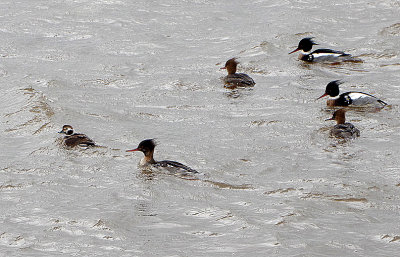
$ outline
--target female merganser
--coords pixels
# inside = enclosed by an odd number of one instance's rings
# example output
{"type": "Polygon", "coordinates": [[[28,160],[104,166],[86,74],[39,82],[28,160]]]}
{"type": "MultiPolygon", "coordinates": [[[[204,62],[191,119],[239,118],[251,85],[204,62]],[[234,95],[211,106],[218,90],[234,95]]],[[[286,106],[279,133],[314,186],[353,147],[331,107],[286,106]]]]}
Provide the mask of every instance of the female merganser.
{"type": "Polygon", "coordinates": [[[176,172],[180,170],[182,170],[186,172],[194,173],[198,173],[197,171],[185,165],[178,162],[166,160],[162,161],[155,161],[153,157],[154,150],[156,145],[156,142],[152,139],[146,139],[139,143],[138,147],[136,149],[128,150],[126,152],[140,151],[144,153],[144,157],[141,160],[139,164],[142,167],[152,166],[158,168],[162,167],[167,169],[168,171],[172,172],[176,172]]]}
{"type": "Polygon", "coordinates": [[[335,80],[327,84],[326,89],[324,94],[317,99],[317,100],[326,96],[334,97],[339,96],[338,98],[334,99],[329,99],[326,104],[331,107],[336,106],[359,106],[372,105],[382,107],[388,104],[372,95],[366,93],[360,92],[349,92],[343,93],[339,95],[339,85],[343,83],[343,82],[339,80],[335,80]]]}
{"type": "Polygon", "coordinates": [[[296,49],[288,54],[291,54],[300,50],[301,50],[306,54],[300,54],[299,59],[308,62],[330,62],[353,61],[362,61],[352,57],[350,54],[347,54],[341,51],[339,51],[328,49],[318,49],[308,54],[305,53],[311,51],[313,45],[319,45],[313,41],[313,37],[306,37],[308,38],[303,38],[299,43],[297,49],[296,49]]]}
{"type": "Polygon", "coordinates": [[[236,58],[231,58],[233,59],[230,59],[226,62],[225,67],[220,68],[222,69],[226,69],[228,73],[228,75],[224,78],[225,86],[229,88],[236,87],[245,87],[254,86],[255,84],[254,80],[249,76],[247,74],[241,73],[236,73],[238,61],[237,63],[236,58]]]}
{"type": "Polygon", "coordinates": [[[344,109],[340,109],[336,111],[335,111],[332,117],[332,118],[326,120],[334,120],[338,123],[331,129],[330,134],[333,136],[340,138],[348,139],[358,137],[360,136],[360,132],[353,124],[345,122],[345,114],[346,110],[344,109]]]}
{"type": "Polygon", "coordinates": [[[63,140],[65,145],[69,147],[81,146],[82,147],[94,146],[95,142],[84,134],[74,133],[72,126],[68,125],[64,125],[61,131],[57,133],[61,133],[66,134],[66,135],[63,140]]]}

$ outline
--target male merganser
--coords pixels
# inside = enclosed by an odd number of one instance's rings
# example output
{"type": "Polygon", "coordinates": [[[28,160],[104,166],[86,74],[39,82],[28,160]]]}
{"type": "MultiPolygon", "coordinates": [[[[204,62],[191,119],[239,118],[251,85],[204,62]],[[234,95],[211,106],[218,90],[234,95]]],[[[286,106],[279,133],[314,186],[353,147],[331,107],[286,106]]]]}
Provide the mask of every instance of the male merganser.
{"type": "Polygon", "coordinates": [[[62,129],[59,133],[67,134],[66,135],[63,141],[66,146],[71,147],[79,146],[83,147],[94,146],[95,142],[84,134],[74,133],[72,126],[68,125],[64,125],[62,129]]]}
{"type": "MultiPolygon", "coordinates": [[[[336,106],[357,106],[372,105],[382,107],[388,104],[372,95],[366,93],[360,92],[348,92],[340,94],[339,98],[333,99],[329,99],[326,104],[331,107],[336,106]]],[[[324,94],[317,99],[317,100],[326,96],[335,97],[339,95],[339,85],[343,83],[343,82],[339,80],[335,80],[327,84],[326,89],[324,94]]]]}
{"type": "Polygon", "coordinates": [[[178,172],[179,170],[192,173],[198,173],[197,171],[181,163],[173,161],[166,160],[162,161],[155,161],[153,157],[154,150],[156,145],[156,142],[152,139],[146,139],[139,143],[138,147],[134,149],[131,150],[127,150],[127,152],[140,151],[144,153],[144,157],[141,160],[139,164],[142,167],[152,166],[157,168],[162,167],[167,169],[168,171],[173,172],[178,172]]]}
{"type": "Polygon", "coordinates": [[[237,67],[238,62],[237,62],[236,58],[232,58],[227,61],[224,67],[220,68],[222,69],[226,69],[228,73],[228,75],[224,78],[225,86],[229,88],[234,87],[245,87],[254,86],[255,84],[254,80],[249,76],[247,74],[241,73],[236,73],[237,67]]]}
{"type": "Polygon", "coordinates": [[[330,134],[333,136],[340,138],[348,139],[358,137],[360,136],[360,132],[353,124],[345,122],[345,114],[346,110],[344,109],[340,109],[336,111],[335,111],[332,117],[332,118],[326,120],[334,120],[338,123],[331,129],[330,134]]]}
{"type": "Polygon", "coordinates": [[[329,49],[318,49],[308,54],[305,53],[311,51],[313,45],[319,45],[313,41],[313,37],[308,37],[302,39],[299,43],[297,49],[289,53],[290,54],[302,50],[305,54],[300,54],[299,59],[308,62],[330,62],[353,61],[362,61],[355,58],[350,55],[343,52],[329,49]]]}

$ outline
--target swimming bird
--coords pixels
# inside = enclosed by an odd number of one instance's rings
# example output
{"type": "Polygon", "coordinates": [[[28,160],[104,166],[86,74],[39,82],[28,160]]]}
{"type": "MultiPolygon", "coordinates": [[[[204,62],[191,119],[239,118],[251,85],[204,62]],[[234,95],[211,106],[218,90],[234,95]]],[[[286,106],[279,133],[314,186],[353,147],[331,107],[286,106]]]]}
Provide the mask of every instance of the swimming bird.
{"type": "Polygon", "coordinates": [[[335,120],[337,123],[331,130],[330,132],[331,136],[338,137],[336,138],[351,139],[360,136],[360,132],[353,124],[345,122],[345,114],[346,110],[344,109],[340,109],[336,111],[335,111],[332,117],[332,118],[326,120],[335,120]]]}
{"type": "Polygon", "coordinates": [[[327,96],[334,97],[338,98],[328,100],[327,105],[331,107],[336,106],[364,106],[371,105],[379,107],[383,107],[388,104],[383,101],[372,95],[366,93],[360,92],[356,92],[352,91],[343,93],[339,95],[339,85],[343,83],[343,82],[339,80],[335,80],[328,83],[325,90],[325,93],[317,99],[317,100],[327,96]]]}
{"type": "Polygon", "coordinates": [[[64,125],[62,129],[59,133],[65,134],[63,141],[66,146],[71,147],[81,146],[82,147],[94,146],[95,142],[84,134],[76,133],[74,133],[72,126],[68,125],[64,125]]]}
{"type": "Polygon", "coordinates": [[[170,172],[181,172],[198,173],[197,171],[181,163],[173,161],[166,160],[162,161],[155,161],[153,157],[154,152],[156,144],[155,140],[153,139],[146,139],[139,143],[138,147],[134,149],[130,150],[127,150],[127,152],[140,151],[144,153],[144,157],[141,160],[139,164],[140,167],[152,167],[161,168],[165,169],[170,172]]]}
{"type": "Polygon", "coordinates": [[[330,62],[334,63],[338,62],[347,61],[359,62],[360,60],[351,56],[351,55],[343,52],[330,49],[318,49],[312,52],[307,54],[312,49],[313,45],[319,45],[313,41],[313,37],[308,37],[302,39],[299,43],[297,48],[288,54],[290,54],[302,50],[303,52],[299,57],[299,59],[308,62],[330,62]]]}
{"type": "Polygon", "coordinates": [[[225,66],[220,69],[226,69],[228,73],[228,75],[224,78],[225,86],[229,88],[242,87],[250,87],[255,85],[254,81],[251,77],[246,74],[242,73],[236,73],[238,63],[236,59],[237,58],[231,58],[226,62],[225,66]]]}

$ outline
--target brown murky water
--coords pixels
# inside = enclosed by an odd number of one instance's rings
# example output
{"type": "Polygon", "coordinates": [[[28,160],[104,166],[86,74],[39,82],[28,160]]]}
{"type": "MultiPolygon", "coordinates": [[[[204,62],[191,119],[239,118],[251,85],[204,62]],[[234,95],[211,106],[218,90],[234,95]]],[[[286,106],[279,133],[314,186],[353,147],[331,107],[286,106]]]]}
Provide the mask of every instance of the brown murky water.
{"type": "Polygon", "coordinates": [[[400,245],[400,181],[399,158],[400,39],[399,2],[386,0],[377,2],[357,1],[343,3],[319,1],[161,1],[25,1],[0,3],[1,146],[0,167],[0,255],[5,256],[246,256],[397,256],[400,245]],[[346,118],[360,129],[361,137],[349,142],[342,142],[329,137],[331,110],[326,108],[325,100],[316,101],[328,82],[337,79],[344,80],[341,91],[362,91],[373,94],[391,104],[382,110],[350,110],[346,118]],[[305,36],[313,36],[321,47],[343,50],[361,58],[365,62],[336,65],[305,65],[289,54],[305,36]],[[147,138],[158,138],[155,158],[180,161],[201,172],[199,176],[192,177],[140,170],[137,166],[142,154],[125,152],[147,138]],[[219,69],[230,57],[239,57],[239,71],[249,74],[256,82],[255,88],[230,90],[223,87],[222,78],[226,74],[219,69]],[[58,132],[64,124],[71,124],[79,132],[86,133],[103,147],[73,150],[60,147],[58,132]]]}

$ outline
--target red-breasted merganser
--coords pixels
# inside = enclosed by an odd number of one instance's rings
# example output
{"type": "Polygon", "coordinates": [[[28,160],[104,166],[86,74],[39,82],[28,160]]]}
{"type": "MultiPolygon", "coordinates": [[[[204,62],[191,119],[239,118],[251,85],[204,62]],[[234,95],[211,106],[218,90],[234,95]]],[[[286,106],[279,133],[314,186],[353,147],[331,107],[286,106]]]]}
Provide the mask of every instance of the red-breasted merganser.
{"type": "Polygon", "coordinates": [[[335,111],[332,117],[332,118],[326,120],[334,120],[338,123],[331,129],[330,134],[335,137],[340,138],[349,139],[353,138],[358,137],[360,136],[360,132],[353,124],[345,122],[345,114],[346,110],[344,109],[340,109],[336,111],[335,111]]]}
{"type": "Polygon", "coordinates": [[[130,150],[127,150],[127,152],[140,151],[144,153],[144,157],[141,160],[139,164],[142,167],[152,166],[158,168],[163,167],[161,168],[166,168],[168,171],[173,172],[179,172],[179,170],[192,173],[198,173],[197,171],[181,163],[173,161],[166,160],[162,161],[155,161],[153,157],[154,151],[156,144],[156,142],[152,139],[146,139],[139,143],[138,147],[134,149],[130,150]]]}
{"type": "Polygon", "coordinates": [[[254,80],[249,76],[247,74],[241,73],[236,73],[237,67],[238,62],[237,62],[236,58],[232,58],[227,61],[224,67],[220,68],[222,69],[226,69],[228,73],[228,75],[224,78],[225,86],[229,88],[236,87],[247,87],[254,86],[255,84],[254,80]]]}
{"type": "Polygon", "coordinates": [[[327,84],[326,89],[324,94],[317,99],[317,100],[326,96],[337,97],[336,99],[329,99],[326,104],[331,107],[336,106],[364,106],[371,105],[376,106],[383,107],[388,104],[383,101],[372,95],[366,93],[360,92],[349,92],[343,93],[339,95],[339,85],[343,83],[343,82],[339,80],[335,80],[327,84]]]}
{"type": "Polygon", "coordinates": [[[289,53],[290,54],[301,50],[305,53],[300,54],[299,59],[308,62],[331,62],[335,63],[338,62],[347,61],[360,62],[361,60],[355,58],[350,55],[343,52],[329,49],[318,49],[308,54],[306,52],[311,51],[313,45],[319,45],[313,41],[313,37],[308,37],[302,39],[299,43],[297,49],[289,53]]]}
{"type": "Polygon", "coordinates": [[[95,142],[84,134],[74,133],[72,126],[68,125],[64,125],[62,129],[59,133],[65,134],[63,141],[66,146],[71,147],[79,146],[83,147],[94,146],[95,142]]]}

